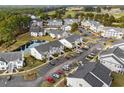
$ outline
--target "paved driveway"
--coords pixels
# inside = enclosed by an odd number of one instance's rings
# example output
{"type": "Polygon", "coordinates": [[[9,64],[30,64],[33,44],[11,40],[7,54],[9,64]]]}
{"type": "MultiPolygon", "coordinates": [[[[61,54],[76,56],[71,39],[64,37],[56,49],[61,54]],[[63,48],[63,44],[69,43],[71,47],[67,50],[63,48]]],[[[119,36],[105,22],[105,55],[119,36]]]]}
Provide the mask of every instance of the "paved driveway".
{"type": "Polygon", "coordinates": [[[66,58],[62,57],[57,60],[53,60],[54,63],[55,61],[56,65],[54,66],[49,65],[51,64],[47,64],[42,67],[38,70],[38,77],[37,79],[32,81],[28,81],[24,80],[22,76],[13,76],[12,80],[7,82],[6,83],[6,79],[7,78],[3,77],[4,78],[0,77],[0,87],[37,87],[41,84],[44,79],[44,77],[48,76],[49,75],[55,71],[59,69],[64,65],[66,64],[70,64],[74,62],[77,62],[78,60],[82,60],[84,63],[88,61],[84,58],[93,51],[97,46],[96,44],[95,46],[89,49],[88,51],[84,50],[85,51],[81,54],[77,54],[73,57],[71,57],[68,61],[66,58]]]}

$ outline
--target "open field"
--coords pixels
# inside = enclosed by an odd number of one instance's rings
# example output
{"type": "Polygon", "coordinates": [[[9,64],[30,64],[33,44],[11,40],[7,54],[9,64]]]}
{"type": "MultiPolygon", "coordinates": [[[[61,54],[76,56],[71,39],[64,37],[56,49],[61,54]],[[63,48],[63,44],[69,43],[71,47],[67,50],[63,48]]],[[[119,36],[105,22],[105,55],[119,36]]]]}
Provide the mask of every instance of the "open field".
{"type": "Polygon", "coordinates": [[[116,18],[120,18],[118,17],[124,16],[124,13],[120,13],[118,14],[114,14],[112,15],[116,18]]]}
{"type": "Polygon", "coordinates": [[[114,79],[112,83],[112,87],[124,87],[124,75],[117,73],[112,73],[112,75],[113,79],[114,79]]]}

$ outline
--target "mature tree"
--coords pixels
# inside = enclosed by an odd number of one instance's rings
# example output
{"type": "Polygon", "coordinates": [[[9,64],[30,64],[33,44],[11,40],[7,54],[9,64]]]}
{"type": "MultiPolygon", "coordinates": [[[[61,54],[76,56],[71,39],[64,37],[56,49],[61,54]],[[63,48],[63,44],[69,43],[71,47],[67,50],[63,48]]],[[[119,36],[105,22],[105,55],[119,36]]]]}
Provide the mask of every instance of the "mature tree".
{"type": "Polygon", "coordinates": [[[69,14],[65,17],[68,18],[72,18],[71,14],[69,14]]]}
{"type": "Polygon", "coordinates": [[[99,7],[97,7],[96,10],[97,13],[101,12],[101,8],[99,7]]]}
{"type": "Polygon", "coordinates": [[[74,31],[78,30],[78,24],[77,23],[73,23],[71,26],[72,29],[71,30],[72,32],[76,32],[74,31]]]}

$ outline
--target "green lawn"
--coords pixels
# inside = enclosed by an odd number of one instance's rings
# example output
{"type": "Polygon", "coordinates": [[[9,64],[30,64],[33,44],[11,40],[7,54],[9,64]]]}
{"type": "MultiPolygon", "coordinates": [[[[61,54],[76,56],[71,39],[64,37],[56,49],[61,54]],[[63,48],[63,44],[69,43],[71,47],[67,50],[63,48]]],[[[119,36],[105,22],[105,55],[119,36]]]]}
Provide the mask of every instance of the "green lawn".
{"type": "Polygon", "coordinates": [[[114,79],[112,83],[112,87],[124,87],[124,75],[116,73],[112,73],[112,76],[114,79]]]}
{"type": "Polygon", "coordinates": [[[46,14],[51,15],[55,14],[55,11],[51,11],[46,14]]]}
{"type": "Polygon", "coordinates": [[[28,70],[38,66],[44,63],[45,63],[45,59],[44,61],[38,60],[31,56],[27,56],[29,57],[25,57],[25,60],[26,66],[19,70],[21,71],[28,70]]]}
{"type": "Polygon", "coordinates": [[[118,17],[124,16],[124,13],[120,13],[118,14],[113,14],[115,18],[120,18],[118,17]]]}
{"type": "Polygon", "coordinates": [[[56,39],[53,39],[49,36],[43,36],[39,37],[41,36],[37,37],[32,37],[31,38],[30,33],[26,33],[22,35],[20,35],[19,38],[18,36],[16,40],[17,40],[14,44],[8,47],[9,48],[0,47],[0,51],[11,51],[18,48],[19,46],[23,45],[31,40],[43,40],[52,41],[56,39]]]}

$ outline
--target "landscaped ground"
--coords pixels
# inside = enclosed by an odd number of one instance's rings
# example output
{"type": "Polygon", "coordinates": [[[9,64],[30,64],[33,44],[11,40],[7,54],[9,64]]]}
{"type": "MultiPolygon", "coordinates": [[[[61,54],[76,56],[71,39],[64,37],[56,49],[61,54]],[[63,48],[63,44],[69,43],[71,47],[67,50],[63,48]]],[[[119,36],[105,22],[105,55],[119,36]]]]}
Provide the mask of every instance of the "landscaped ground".
{"type": "Polygon", "coordinates": [[[23,45],[31,40],[43,40],[52,41],[56,39],[53,39],[49,36],[33,37],[32,36],[31,38],[30,33],[26,33],[24,34],[23,34],[18,37],[17,36],[17,41],[12,45],[7,48],[1,47],[0,46],[0,51],[11,51],[17,48],[22,45],[23,45]]]}
{"type": "Polygon", "coordinates": [[[112,73],[112,76],[114,79],[112,83],[112,87],[124,87],[124,75],[115,73],[112,73]]]}
{"type": "Polygon", "coordinates": [[[21,71],[28,70],[43,64],[44,62],[45,64],[45,59],[44,61],[38,60],[31,56],[29,56],[25,58],[25,60],[26,66],[19,70],[21,71]]]}

